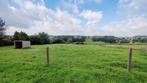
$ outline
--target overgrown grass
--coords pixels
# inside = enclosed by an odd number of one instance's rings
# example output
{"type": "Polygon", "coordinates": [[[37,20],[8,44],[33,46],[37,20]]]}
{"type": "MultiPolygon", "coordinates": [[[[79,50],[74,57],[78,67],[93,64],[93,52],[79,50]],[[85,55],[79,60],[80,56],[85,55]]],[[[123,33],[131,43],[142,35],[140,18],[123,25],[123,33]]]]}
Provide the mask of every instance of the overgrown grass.
{"type": "Polygon", "coordinates": [[[32,48],[28,49],[14,49],[13,47],[9,46],[4,47],[0,47],[0,83],[146,83],[147,81],[147,52],[143,50],[133,50],[133,68],[131,73],[128,72],[126,68],[127,67],[128,49],[126,48],[120,48],[110,47],[95,45],[76,45],[64,44],[66,45],[58,44],[60,45],[40,45],[32,46],[32,48]],[[51,63],[50,65],[46,65],[45,52],[45,48],[48,46],[50,47],[50,59],[51,63]]]}

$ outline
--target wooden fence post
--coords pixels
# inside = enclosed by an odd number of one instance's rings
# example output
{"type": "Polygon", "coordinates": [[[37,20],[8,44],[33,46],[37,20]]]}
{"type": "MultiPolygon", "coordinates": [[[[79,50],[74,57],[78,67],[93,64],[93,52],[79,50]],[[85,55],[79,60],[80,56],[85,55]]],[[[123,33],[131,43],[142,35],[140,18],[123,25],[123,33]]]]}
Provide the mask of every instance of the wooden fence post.
{"type": "Polygon", "coordinates": [[[49,66],[50,61],[49,63],[49,47],[47,47],[46,50],[46,57],[47,63],[49,66]]]}
{"type": "Polygon", "coordinates": [[[132,60],[132,48],[129,48],[128,59],[128,72],[131,72],[131,68],[132,60]]]}

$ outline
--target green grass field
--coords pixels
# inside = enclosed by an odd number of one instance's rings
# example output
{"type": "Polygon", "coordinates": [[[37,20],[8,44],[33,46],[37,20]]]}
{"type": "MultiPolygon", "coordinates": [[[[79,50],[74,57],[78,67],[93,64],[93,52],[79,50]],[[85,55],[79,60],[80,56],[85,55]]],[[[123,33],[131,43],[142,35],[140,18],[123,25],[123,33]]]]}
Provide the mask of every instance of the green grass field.
{"type": "Polygon", "coordinates": [[[147,81],[147,51],[138,49],[133,50],[132,72],[130,74],[127,70],[127,66],[128,50],[127,48],[119,48],[106,46],[92,45],[81,45],[63,44],[58,44],[58,45],[36,45],[29,49],[15,49],[11,46],[0,47],[0,83],[146,83],[147,81]],[[50,47],[50,58],[51,64],[46,66],[45,49],[48,46],[50,47]]]}

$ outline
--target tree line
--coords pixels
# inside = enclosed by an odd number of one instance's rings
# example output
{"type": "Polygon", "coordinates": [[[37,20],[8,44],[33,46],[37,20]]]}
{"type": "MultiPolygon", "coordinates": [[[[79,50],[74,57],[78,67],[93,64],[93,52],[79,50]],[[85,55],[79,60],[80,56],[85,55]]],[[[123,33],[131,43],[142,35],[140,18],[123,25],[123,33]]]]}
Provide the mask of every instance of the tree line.
{"type": "Polygon", "coordinates": [[[65,35],[61,36],[56,36],[48,35],[47,33],[43,32],[41,32],[37,34],[33,35],[29,35],[24,32],[20,31],[22,32],[18,32],[16,31],[13,36],[4,36],[6,37],[1,40],[4,42],[0,42],[1,43],[0,45],[12,45],[15,40],[18,40],[31,41],[32,46],[33,45],[40,44],[67,44],[71,43],[80,44],[84,44],[82,43],[86,40],[86,36],[65,36],[67,35],[63,36],[65,35]]]}
{"type": "Polygon", "coordinates": [[[48,34],[44,32],[40,32],[40,33],[33,35],[28,36],[30,35],[28,35],[24,32],[18,32],[16,31],[13,36],[13,39],[16,40],[26,40],[31,41],[31,44],[51,44],[66,43],[80,43],[78,44],[82,43],[81,44],[85,41],[86,37],[84,36],[63,36],[65,35],[60,36],[56,36],[48,35],[48,34]]]}
{"type": "Polygon", "coordinates": [[[119,44],[124,43],[129,43],[133,41],[134,42],[139,42],[143,43],[147,42],[147,36],[136,36],[131,38],[129,37],[123,37],[119,38],[121,37],[109,36],[87,36],[73,35],[75,36],[69,35],[63,35],[57,36],[49,35],[46,33],[45,32],[41,32],[37,34],[31,35],[25,34],[27,33],[20,31],[22,32],[18,32],[16,31],[13,36],[5,36],[5,38],[3,38],[4,42],[5,40],[4,45],[12,45],[14,40],[20,40],[31,41],[31,44],[35,45],[36,44],[85,44],[85,42],[89,40],[86,39],[90,39],[91,42],[98,42],[111,43],[115,43],[119,44]]]}

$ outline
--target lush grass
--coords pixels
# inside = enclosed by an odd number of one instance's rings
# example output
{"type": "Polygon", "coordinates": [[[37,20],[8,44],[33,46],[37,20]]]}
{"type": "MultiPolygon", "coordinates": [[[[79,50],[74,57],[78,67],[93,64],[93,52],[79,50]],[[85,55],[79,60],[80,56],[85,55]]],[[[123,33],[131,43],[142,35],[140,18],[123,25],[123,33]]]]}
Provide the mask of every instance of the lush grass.
{"type": "Polygon", "coordinates": [[[113,47],[122,48],[130,48],[137,49],[146,50],[147,52],[147,44],[103,44],[103,46],[113,47]]]}
{"type": "Polygon", "coordinates": [[[126,68],[127,66],[127,61],[128,49],[126,48],[119,48],[102,46],[94,45],[50,45],[50,53],[50,58],[51,63],[50,65],[46,65],[45,53],[45,49],[48,45],[37,45],[31,47],[33,48],[29,49],[14,49],[14,48],[10,46],[4,47],[0,47],[0,83],[140,83],[138,82],[143,83],[147,82],[147,52],[144,50],[133,50],[133,68],[131,73],[128,73],[126,68]]]}

